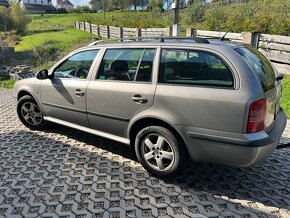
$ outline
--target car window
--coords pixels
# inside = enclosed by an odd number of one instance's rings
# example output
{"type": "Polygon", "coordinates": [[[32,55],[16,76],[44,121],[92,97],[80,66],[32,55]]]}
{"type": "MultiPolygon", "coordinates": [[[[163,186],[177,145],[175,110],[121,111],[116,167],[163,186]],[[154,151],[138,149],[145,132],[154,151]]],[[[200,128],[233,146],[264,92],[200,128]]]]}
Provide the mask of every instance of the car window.
{"type": "Polygon", "coordinates": [[[99,50],[90,50],[88,51],[84,51],[73,55],[60,64],[59,66],[55,68],[54,73],[54,78],[68,78],[85,79],[87,78],[90,68],[99,50]]]}
{"type": "Polygon", "coordinates": [[[216,55],[208,52],[191,50],[163,49],[162,52],[159,70],[159,82],[162,83],[180,84],[195,85],[213,86],[224,87],[234,87],[234,81],[233,76],[227,65],[216,55]]]}
{"type": "Polygon", "coordinates": [[[152,78],[152,73],[153,63],[155,55],[155,49],[145,49],[143,57],[140,63],[136,77],[136,81],[150,82],[152,78]]]}
{"type": "Polygon", "coordinates": [[[155,51],[155,49],[147,49],[139,48],[137,49],[108,49],[105,54],[102,61],[97,77],[98,80],[106,80],[127,81],[139,81],[150,82],[151,80],[153,62],[155,51]]]}
{"type": "Polygon", "coordinates": [[[235,49],[236,52],[240,54],[243,58],[252,68],[258,77],[263,88],[265,92],[270,90],[274,88],[275,86],[275,79],[276,77],[275,72],[269,60],[260,52],[256,49],[249,46],[250,47],[242,47],[235,49]]]}

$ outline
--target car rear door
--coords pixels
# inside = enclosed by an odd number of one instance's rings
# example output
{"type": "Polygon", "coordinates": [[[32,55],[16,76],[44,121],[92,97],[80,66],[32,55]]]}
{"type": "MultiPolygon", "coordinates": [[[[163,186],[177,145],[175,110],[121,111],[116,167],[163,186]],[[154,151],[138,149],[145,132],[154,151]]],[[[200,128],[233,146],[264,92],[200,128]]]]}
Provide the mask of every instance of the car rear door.
{"type": "Polygon", "coordinates": [[[151,107],[153,103],[156,86],[156,78],[152,76],[156,69],[156,60],[155,56],[157,47],[126,48],[122,47],[120,48],[110,48],[105,50],[102,60],[100,60],[99,67],[96,71],[95,80],[91,80],[87,89],[87,108],[88,118],[91,128],[108,133],[123,137],[126,137],[126,132],[128,124],[131,118],[136,114],[151,107]]]}
{"type": "Polygon", "coordinates": [[[74,53],[63,60],[57,66],[52,69],[53,78],[49,79],[43,80],[41,84],[41,98],[44,109],[46,116],[68,122],[84,126],[89,126],[86,112],[86,89],[89,83],[89,79],[90,69],[98,53],[98,49],[93,49],[87,50],[74,53]]]}

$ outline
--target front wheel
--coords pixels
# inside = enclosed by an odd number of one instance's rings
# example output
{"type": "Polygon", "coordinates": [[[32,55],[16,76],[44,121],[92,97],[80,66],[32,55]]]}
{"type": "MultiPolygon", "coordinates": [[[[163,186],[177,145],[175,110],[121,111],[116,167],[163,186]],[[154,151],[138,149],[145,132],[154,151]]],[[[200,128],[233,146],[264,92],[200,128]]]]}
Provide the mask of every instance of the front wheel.
{"type": "Polygon", "coordinates": [[[187,162],[187,157],[185,148],[181,142],[178,142],[177,137],[169,130],[163,127],[159,126],[150,126],[143,129],[137,134],[135,142],[135,149],[137,158],[146,170],[156,176],[161,178],[166,177],[173,176],[181,172],[187,162]]]}
{"type": "Polygon", "coordinates": [[[39,130],[44,129],[47,123],[43,118],[43,114],[36,102],[31,96],[30,96],[27,95],[20,98],[17,105],[17,113],[20,120],[25,126],[33,130],[39,130]]]}

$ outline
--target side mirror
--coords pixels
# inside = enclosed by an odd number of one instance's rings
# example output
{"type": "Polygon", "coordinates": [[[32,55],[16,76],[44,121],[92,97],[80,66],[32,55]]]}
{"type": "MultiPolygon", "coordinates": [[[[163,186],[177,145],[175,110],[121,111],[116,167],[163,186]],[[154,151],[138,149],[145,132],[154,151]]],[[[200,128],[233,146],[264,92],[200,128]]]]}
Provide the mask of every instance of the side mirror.
{"type": "Polygon", "coordinates": [[[48,79],[49,78],[48,74],[48,70],[44,69],[45,70],[41,70],[37,73],[36,78],[40,80],[48,79]]]}

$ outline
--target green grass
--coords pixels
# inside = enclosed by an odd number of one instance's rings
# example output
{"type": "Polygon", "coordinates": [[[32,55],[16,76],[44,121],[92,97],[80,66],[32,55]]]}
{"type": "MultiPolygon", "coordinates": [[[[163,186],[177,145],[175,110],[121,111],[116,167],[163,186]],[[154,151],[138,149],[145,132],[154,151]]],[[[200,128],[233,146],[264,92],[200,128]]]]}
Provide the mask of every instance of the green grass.
{"type": "Polygon", "coordinates": [[[12,79],[7,79],[9,80],[3,80],[1,81],[0,79],[0,87],[2,87],[4,85],[5,88],[12,89],[16,81],[12,79]]]}
{"type": "Polygon", "coordinates": [[[289,118],[290,120],[290,76],[285,76],[285,77],[283,81],[283,100],[281,106],[286,114],[288,120],[289,118]]]}
{"type": "Polygon", "coordinates": [[[22,41],[15,47],[16,52],[17,51],[28,51],[38,46],[42,46],[48,42],[54,41],[58,45],[59,49],[65,52],[69,51],[77,45],[82,44],[87,44],[88,42],[93,40],[94,36],[84,31],[82,31],[75,29],[64,29],[66,30],[56,31],[44,32],[29,34],[21,38],[22,41]]]}
{"type": "Polygon", "coordinates": [[[74,21],[76,21],[78,16],[77,14],[59,14],[55,15],[51,14],[52,15],[44,15],[44,19],[41,19],[40,15],[29,15],[32,21],[28,26],[26,35],[21,37],[21,40],[19,44],[15,46],[15,51],[18,52],[19,63],[24,63],[30,65],[35,70],[47,68],[51,66],[54,62],[58,60],[66,54],[75,49],[82,46],[86,45],[91,42],[92,42],[95,36],[84,31],[78,30],[73,28],[74,21]],[[37,47],[41,47],[43,48],[49,46],[54,46],[58,51],[53,55],[51,59],[44,63],[40,63],[36,59],[34,54],[33,49],[37,47]]]}
{"type": "Polygon", "coordinates": [[[72,28],[74,23],[78,18],[79,14],[45,14],[43,19],[41,19],[40,15],[28,15],[31,17],[32,21],[28,26],[28,31],[31,32],[51,31],[64,30],[62,29],[72,28]]]}
{"type": "Polygon", "coordinates": [[[112,12],[106,12],[105,17],[103,13],[98,13],[62,14],[50,14],[44,15],[44,19],[41,19],[40,15],[29,15],[32,21],[28,26],[28,31],[32,32],[36,31],[37,32],[43,30],[56,30],[69,28],[73,27],[74,21],[84,21],[97,24],[116,26],[144,28],[149,27],[167,27],[171,25],[173,21],[173,17],[171,13],[168,13],[164,15],[158,12],[140,12],[128,11],[124,12],[118,11],[112,12]]]}

